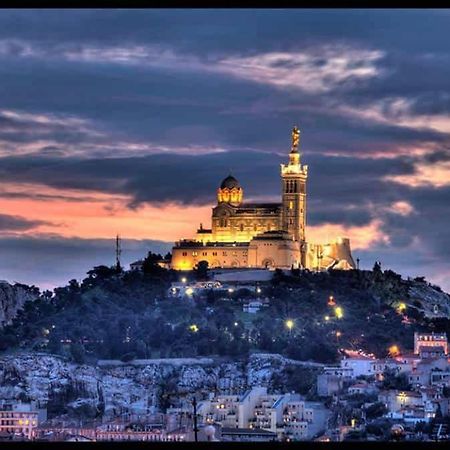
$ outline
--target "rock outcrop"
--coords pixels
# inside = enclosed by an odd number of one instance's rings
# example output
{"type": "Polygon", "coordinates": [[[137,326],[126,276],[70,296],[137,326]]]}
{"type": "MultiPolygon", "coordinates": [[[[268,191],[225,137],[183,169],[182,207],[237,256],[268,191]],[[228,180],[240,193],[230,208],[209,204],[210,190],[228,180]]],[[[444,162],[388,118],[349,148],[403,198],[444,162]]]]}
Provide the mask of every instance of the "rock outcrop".
{"type": "Polygon", "coordinates": [[[20,309],[22,309],[24,304],[28,301],[33,301],[37,296],[33,289],[19,284],[12,285],[5,281],[0,280],[0,328],[10,323],[20,309]]]}
{"type": "Polygon", "coordinates": [[[172,364],[170,359],[144,365],[115,365],[105,366],[77,365],[61,357],[35,353],[23,353],[0,358],[0,398],[11,400],[35,401],[48,408],[48,419],[90,419],[101,416],[107,420],[119,417],[124,413],[141,414],[160,408],[159,399],[164,390],[172,395],[172,400],[176,402],[185,395],[196,392],[244,393],[246,389],[257,385],[270,387],[273,375],[280,372],[287,365],[291,365],[293,361],[278,355],[267,354],[250,356],[248,363],[238,362],[211,361],[209,365],[197,364],[193,361],[183,364],[172,364]]]}
{"type": "Polygon", "coordinates": [[[450,317],[450,295],[427,283],[414,281],[409,288],[409,296],[411,305],[416,307],[423,312],[426,317],[431,318],[436,318],[441,317],[446,318],[450,317]]]}

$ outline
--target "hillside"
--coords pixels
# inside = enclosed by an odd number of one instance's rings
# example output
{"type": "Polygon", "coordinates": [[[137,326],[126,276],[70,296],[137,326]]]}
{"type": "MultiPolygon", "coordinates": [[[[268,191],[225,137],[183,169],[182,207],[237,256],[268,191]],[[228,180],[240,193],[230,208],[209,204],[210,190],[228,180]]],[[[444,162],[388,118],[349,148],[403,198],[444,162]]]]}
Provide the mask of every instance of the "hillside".
{"type": "MultiPolygon", "coordinates": [[[[180,276],[151,264],[146,266],[145,272],[124,272],[102,266],[92,269],[80,284],[73,280],[66,286],[35,295],[34,301],[27,302],[12,322],[0,331],[0,349],[6,353],[17,351],[41,351],[68,357],[79,363],[86,361],[93,363],[98,359],[171,358],[206,356],[217,356],[235,359],[257,352],[279,353],[289,358],[327,363],[338,361],[340,348],[361,349],[378,357],[386,356],[391,345],[395,344],[403,351],[412,350],[414,330],[450,331],[448,316],[450,297],[421,279],[405,280],[398,274],[375,267],[373,271],[334,271],[318,273],[294,271],[287,275],[277,270],[270,282],[262,283],[260,296],[269,300],[269,305],[256,314],[242,313],[242,303],[256,295],[245,288],[232,292],[210,292],[204,298],[172,299],[166,296],[170,283],[180,276]],[[330,295],[334,298],[335,305],[328,305],[330,295]],[[288,320],[292,320],[291,330],[286,325],[288,320]],[[438,309],[434,306],[439,299],[438,309]]],[[[191,278],[201,274],[190,273],[191,278]]]]}

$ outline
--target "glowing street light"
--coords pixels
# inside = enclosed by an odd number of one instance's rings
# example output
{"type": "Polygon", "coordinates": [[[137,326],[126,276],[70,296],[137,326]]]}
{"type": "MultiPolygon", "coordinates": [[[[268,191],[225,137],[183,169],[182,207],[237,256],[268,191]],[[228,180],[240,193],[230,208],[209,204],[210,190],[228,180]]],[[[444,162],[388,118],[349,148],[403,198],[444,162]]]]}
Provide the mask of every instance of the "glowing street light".
{"type": "Polygon", "coordinates": [[[234,326],[237,327],[238,326],[238,322],[234,322],[234,326]]]}
{"type": "Polygon", "coordinates": [[[195,324],[193,324],[189,326],[190,331],[195,332],[195,333],[199,331],[199,329],[197,325],[195,324]]]}
{"type": "Polygon", "coordinates": [[[339,331],[335,331],[337,332],[335,333],[337,338],[338,338],[343,334],[339,331]]]}
{"type": "Polygon", "coordinates": [[[389,355],[393,357],[398,356],[400,354],[400,350],[398,346],[394,344],[395,345],[390,346],[388,350],[389,350],[389,355]]]}
{"type": "Polygon", "coordinates": [[[330,319],[330,318],[327,314],[324,318],[324,319],[327,323],[330,319]]]}
{"type": "Polygon", "coordinates": [[[336,303],[333,296],[331,295],[329,296],[328,305],[330,306],[334,306],[336,303]]]}
{"type": "Polygon", "coordinates": [[[293,320],[291,319],[287,319],[289,320],[286,320],[285,324],[287,328],[291,331],[294,326],[295,325],[293,320]]]}
{"type": "Polygon", "coordinates": [[[228,291],[229,293],[233,293],[234,291],[234,289],[233,288],[229,288],[228,291]]]}
{"type": "Polygon", "coordinates": [[[186,277],[182,277],[184,278],[181,278],[181,282],[184,283],[188,282],[187,281],[186,277]]]}
{"type": "Polygon", "coordinates": [[[399,313],[403,313],[407,308],[407,305],[403,302],[398,305],[397,310],[399,313]]]}
{"type": "Polygon", "coordinates": [[[335,309],[335,314],[338,319],[339,319],[343,318],[343,314],[344,315],[342,307],[338,306],[335,309]]]}
{"type": "Polygon", "coordinates": [[[185,293],[189,296],[191,296],[194,292],[193,288],[189,287],[188,287],[185,292],[187,292],[185,293]]]}
{"type": "Polygon", "coordinates": [[[258,287],[256,290],[256,291],[258,294],[261,293],[261,288],[258,287]]]}

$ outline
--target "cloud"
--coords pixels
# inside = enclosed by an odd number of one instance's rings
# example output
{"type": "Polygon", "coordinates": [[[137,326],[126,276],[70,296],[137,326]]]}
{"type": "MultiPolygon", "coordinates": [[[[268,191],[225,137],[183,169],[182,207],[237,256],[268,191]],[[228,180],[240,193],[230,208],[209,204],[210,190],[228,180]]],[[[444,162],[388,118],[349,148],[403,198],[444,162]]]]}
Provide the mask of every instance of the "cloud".
{"type": "Polygon", "coordinates": [[[104,124],[76,116],[63,114],[45,113],[34,114],[16,110],[0,110],[0,156],[16,155],[34,155],[60,157],[102,158],[115,157],[124,157],[163,153],[199,155],[197,154],[220,153],[227,150],[219,145],[192,145],[188,143],[170,146],[138,140],[124,140],[124,136],[110,129],[106,128],[104,124]]]}
{"type": "Polygon", "coordinates": [[[412,187],[413,188],[426,187],[430,186],[436,188],[440,188],[450,186],[450,161],[446,161],[438,164],[427,164],[420,162],[416,163],[414,173],[401,175],[389,175],[385,177],[385,180],[396,183],[412,187]]]}
{"type": "MultiPolygon", "coordinates": [[[[22,236],[20,237],[0,237],[0,247],[2,255],[0,259],[0,266],[1,278],[13,283],[17,282],[37,285],[42,289],[51,289],[55,287],[65,285],[69,280],[74,278],[79,280],[85,278],[86,272],[96,265],[105,265],[110,266],[115,263],[115,236],[108,239],[88,239],[36,236],[22,236]]],[[[122,249],[121,260],[123,266],[128,269],[130,263],[145,256],[149,250],[163,254],[170,250],[172,244],[161,241],[128,239],[122,239],[121,245],[122,249]]]]}
{"type": "Polygon", "coordinates": [[[419,114],[413,109],[417,101],[413,98],[389,97],[368,104],[357,107],[348,105],[342,105],[337,108],[342,114],[373,122],[399,126],[415,129],[429,129],[441,133],[450,134],[450,118],[447,113],[443,114],[437,113],[419,114]]]}
{"type": "Polygon", "coordinates": [[[275,52],[242,57],[230,57],[221,61],[217,65],[217,70],[222,71],[231,75],[256,82],[284,88],[296,88],[307,92],[318,93],[328,92],[343,86],[347,87],[359,82],[383,75],[381,70],[375,65],[384,55],[383,51],[348,48],[341,46],[327,46],[305,50],[301,52],[275,52]]]}
{"type": "Polygon", "coordinates": [[[187,71],[198,71],[229,75],[239,78],[280,88],[293,88],[313,93],[328,92],[343,87],[352,87],[355,83],[382,76],[383,72],[376,64],[383,57],[385,52],[378,50],[354,48],[347,45],[333,45],[306,47],[301,51],[260,53],[250,56],[235,55],[223,57],[201,58],[193,54],[177,53],[174,49],[159,45],[107,46],[54,44],[50,48],[23,40],[0,40],[0,56],[23,58],[39,58],[52,59],[59,58],[71,62],[95,64],[115,64],[187,71]]]}
{"type": "Polygon", "coordinates": [[[50,223],[47,221],[40,220],[36,219],[32,220],[21,216],[10,215],[4,214],[0,214],[0,234],[11,232],[20,232],[34,230],[38,228],[43,225],[47,225],[50,223]]]}
{"type": "Polygon", "coordinates": [[[397,214],[405,217],[409,216],[415,212],[414,208],[409,202],[405,201],[397,201],[386,207],[386,211],[390,213],[397,214]]]}

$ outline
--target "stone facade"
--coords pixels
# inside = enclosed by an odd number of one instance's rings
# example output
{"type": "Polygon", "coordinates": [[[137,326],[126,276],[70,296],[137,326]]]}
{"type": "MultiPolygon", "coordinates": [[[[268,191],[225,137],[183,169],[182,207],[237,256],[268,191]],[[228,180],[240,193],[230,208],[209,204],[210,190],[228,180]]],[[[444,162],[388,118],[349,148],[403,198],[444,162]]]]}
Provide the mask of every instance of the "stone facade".
{"type": "Polygon", "coordinates": [[[201,225],[193,239],[184,239],[177,242],[172,250],[172,268],[179,270],[192,270],[200,261],[207,261],[210,268],[303,268],[314,270],[322,270],[330,268],[341,269],[354,269],[355,265],[351,253],[349,238],[338,238],[326,244],[314,244],[306,242],[306,186],[308,174],[308,166],[301,164],[299,149],[299,131],[295,127],[292,134],[292,144],[288,164],[281,164],[282,195],[281,203],[243,203],[244,193],[238,181],[231,175],[223,180],[217,192],[217,204],[212,210],[211,229],[206,229],[201,225]]]}

